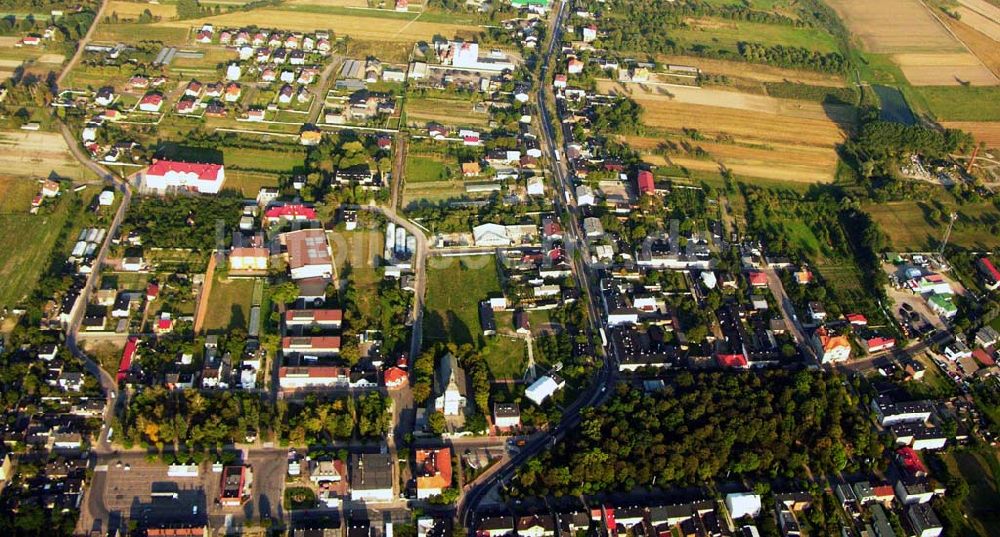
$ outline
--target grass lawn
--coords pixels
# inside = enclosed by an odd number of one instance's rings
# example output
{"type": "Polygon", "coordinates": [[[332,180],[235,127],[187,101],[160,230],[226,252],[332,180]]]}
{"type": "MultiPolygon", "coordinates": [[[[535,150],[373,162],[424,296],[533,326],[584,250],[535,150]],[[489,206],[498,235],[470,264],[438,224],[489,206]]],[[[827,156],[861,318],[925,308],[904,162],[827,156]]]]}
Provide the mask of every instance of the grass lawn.
{"type": "Polygon", "coordinates": [[[831,290],[840,295],[862,291],[862,276],[858,268],[852,264],[820,264],[817,268],[821,276],[825,279],[831,290]]]}
{"type": "Polygon", "coordinates": [[[435,122],[451,126],[487,126],[490,116],[486,113],[478,113],[473,110],[474,105],[472,100],[446,96],[438,97],[413,96],[406,99],[405,111],[408,122],[414,122],[419,125],[431,122],[435,122]]]}
{"type": "Polygon", "coordinates": [[[230,169],[239,168],[257,170],[263,170],[289,174],[296,173],[305,173],[304,165],[306,152],[295,146],[282,145],[276,150],[241,148],[228,148],[223,149],[225,166],[230,169]]]}
{"type": "Polygon", "coordinates": [[[266,172],[248,171],[233,169],[227,169],[225,188],[237,190],[247,197],[255,197],[262,187],[277,187],[279,183],[278,175],[266,172]]]}
{"type": "Polygon", "coordinates": [[[239,328],[246,330],[249,326],[249,320],[254,284],[252,279],[217,279],[213,284],[209,301],[209,310],[205,318],[204,327],[206,331],[216,333],[239,328]]]}
{"type": "Polygon", "coordinates": [[[148,282],[150,279],[150,275],[145,273],[138,273],[122,272],[120,273],[108,274],[102,275],[102,285],[113,285],[120,290],[129,290],[144,291],[148,282]]]}
{"type": "MultiPolygon", "coordinates": [[[[894,250],[924,250],[937,248],[947,226],[939,220],[934,220],[930,214],[935,208],[929,203],[917,201],[902,201],[867,205],[862,208],[870,214],[888,236],[894,250]]],[[[948,242],[962,247],[988,250],[1000,245],[1000,239],[989,230],[991,226],[1000,222],[1000,212],[989,202],[967,204],[960,206],[954,203],[950,196],[940,196],[941,205],[938,209],[943,215],[955,210],[959,215],[959,219],[948,242]]]]}
{"type": "Polygon", "coordinates": [[[811,257],[824,255],[823,249],[818,239],[806,223],[798,220],[790,220],[783,223],[787,235],[790,241],[795,243],[807,253],[811,257]]]}
{"type": "Polygon", "coordinates": [[[964,503],[964,511],[968,516],[968,522],[982,535],[1000,535],[1000,513],[996,500],[1000,495],[1000,464],[995,451],[988,447],[977,450],[961,450],[941,455],[951,474],[961,476],[969,485],[970,491],[964,503]]]}
{"type": "Polygon", "coordinates": [[[360,313],[367,317],[372,316],[379,282],[379,275],[376,269],[385,241],[383,232],[356,231],[334,234],[333,247],[335,263],[337,265],[338,277],[342,280],[346,278],[348,286],[356,290],[357,303],[360,313]],[[342,236],[343,240],[337,238],[342,236]]]}
{"type": "Polygon", "coordinates": [[[493,379],[518,379],[523,376],[527,365],[527,348],[524,339],[499,336],[490,338],[481,352],[493,379]]]}
{"type": "Polygon", "coordinates": [[[500,293],[500,287],[494,255],[429,259],[428,267],[426,311],[424,315],[423,340],[429,344],[448,341],[460,344],[482,342],[482,332],[478,314],[478,303],[492,293],[500,293]]]}
{"type": "Polygon", "coordinates": [[[926,86],[924,87],[914,87],[913,91],[921,96],[936,119],[944,121],[1000,121],[1000,87],[994,86],[926,86]]]}
{"type": "MultiPolygon", "coordinates": [[[[0,253],[0,297],[0,307],[15,305],[31,294],[42,274],[48,267],[50,256],[60,234],[69,220],[78,218],[85,209],[85,205],[74,206],[71,193],[65,193],[59,200],[47,202],[54,205],[54,209],[44,208],[36,215],[28,214],[31,200],[39,192],[40,186],[34,179],[1,177],[0,182],[0,253]]],[[[76,235],[70,232],[65,238],[63,246],[67,250],[72,248],[76,235]]],[[[81,199],[85,200],[95,193],[96,189],[87,189],[81,199]]]]}
{"type": "Polygon", "coordinates": [[[317,498],[313,490],[308,487],[297,486],[287,488],[284,493],[284,508],[289,510],[308,509],[318,506],[317,498]]]}
{"type": "Polygon", "coordinates": [[[405,181],[414,183],[442,181],[458,175],[457,170],[454,166],[446,162],[435,156],[407,156],[405,181]]]}

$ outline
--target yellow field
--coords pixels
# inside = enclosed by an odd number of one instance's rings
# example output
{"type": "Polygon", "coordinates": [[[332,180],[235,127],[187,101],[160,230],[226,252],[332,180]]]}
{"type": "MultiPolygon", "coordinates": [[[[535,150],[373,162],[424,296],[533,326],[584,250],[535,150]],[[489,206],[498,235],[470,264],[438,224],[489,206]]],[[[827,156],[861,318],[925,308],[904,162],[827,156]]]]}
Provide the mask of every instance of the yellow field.
{"type": "Polygon", "coordinates": [[[90,178],[90,174],[70,154],[63,137],[55,132],[19,131],[0,131],[0,169],[4,170],[4,174],[14,176],[47,177],[52,173],[77,180],[90,178]]]}
{"type": "Polygon", "coordinates": [[[893,55],[907,79],[914,85],[958,85],[964,83],[976,85],[990,85],[1000,83],[996,76],[964,47],[920,0],[885,0],[878,2],[867,0],[829,0],[830,5],[836,10],[852,33],[858,37],[867,51],[893,55]]]}
{"type": "Polygon", "coordinates": [[[158,16],[167,19],[176,17],[176,5],[172,4],[153,4],[146,2],[130,2],[122,0],[112,0],[108,5],[106,9],[106,14],[116,13],[121,19],[134,19],[139,17],[147,8],[153,16],[158,16]]]}
{"type": "Polygon", "coordinates": [[[942,17],[942,20],[948,27],[994,75],[1000,77],[1000,43],[968,25],[965,19],[961,21],[948,17],[942,17]]]}
{"type": "Polygon", "coordinates": [[[900,67],[907,79],[914,85],[993,85],[998,82],[997,77],[985,67],[979,59],[968,53],[903,53],[893,55],[893,59],[900,67]]]}
{"type": "Polygon", "coordinates": [[[690,56],[664,55],[658,55],[657,60],[664,64],[674,64],[699,67],[705,74],[723,75],[734,78],[743,78],[759,82],[792,82],[837,87],[845,87],[845,82],[842,76],[811,71],[790,69],[749,63],[705,58],[690,56]]]}
{"type": "Polygon", "coordinates": [[[368,6],[367,0],[293,0],[287,3],[289,5],[306,5],[342,7],[356,7],[367,8],[368,6]]]}
{"type": "Polygon", "coordinates": [[[960,129],[970,133],[975,137],[977,141],[984,141],[989,147],[996,148],[1000,148],[1000,122],[983,122],[961,121],[954,121],[950,122],[941,122],[941,125],[947,128],[951,128],[960,129]]]}
{"type": "MultiPolygon", "coordinates": [[[[686,140],[710,153],[711,159],[700,159],[683,156],[669,156],[673,163],[701,171],[719,171],[719,162],[739,175],[787,181],[814,183],[832,181],[836,167],[837,158],[835,147],[844,140],[856,120],[853,108],[845,106],[833,106],[718,90],[670,87],[654,87],[632,84],[626,89],[616,82],[602,81],[597,85],[602,92],[626,92],[644,108],[643,122],[651,127],[667,130],[681,137],[684,129],[696,129],[706,141],[686,140]],[[723,144],[715,142],[721,137],[731,138],[723,144]]],[[[663,140],[649,137],[626,136],[625,140],[636,149],[647,151],[655,149],[663,140]]]]}
{"type": "Polygon", "coordinates": [[[992,20],[970,9],[962,7],[955,10],[959,13],[962,22],[968,25],[987,36],[996,41],[1000,41],[1000,25],[992,20]]]}
{"type": "Polygon", "coordinates": [[[198,19],[179,21],[165,21],[151,25],[155,28],[181,28],[186,29],[208,23],[221,27],[237,27],[255,25],[304,32],[330,28],[336,35],[348,35],[355,39],[412,42],[420,40],[431,40],[436,34],[450,38],[459,35],[469,35],[472,31],[468,26],[438,23],[426,23],[418,20],[410,21],[387,18],[309,13],[303,13],[274,9],[259,9],[248,12],[239,12],[198,19]]]}

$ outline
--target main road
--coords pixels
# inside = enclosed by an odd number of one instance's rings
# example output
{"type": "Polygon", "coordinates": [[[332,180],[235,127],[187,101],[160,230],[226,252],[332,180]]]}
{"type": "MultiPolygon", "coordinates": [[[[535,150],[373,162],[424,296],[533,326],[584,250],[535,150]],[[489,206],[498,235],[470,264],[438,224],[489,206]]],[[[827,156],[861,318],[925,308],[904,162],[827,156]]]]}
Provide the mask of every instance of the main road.
{"type": "MultiPolygon", "coordinates": [[[[482,480],[475,483],[461,499],[458,509],[459,519],[471,530],[475,529],[476,513],[484,499],[497,487],[509,483],[514,477],[518,469],[534,457],[563,439],[567,433],[579,425],[583,409],[601,404],[608,397],[615,382],[619,365],[613,348],[607,354],[590,387],[565,409],[560,422],[547,431],[532,438],[521,450],[482,480]]],[[[541,127],[541,144],[543,152],[551,162],[557,185],[565,192],[572,192],[572,184],[569,178],[569,173],[562,159],[556,158],[556,144],[546,100],[546,72],[556,46],[560,42],[562,27],[561,23],[566,7],[566,2],[562,2],[553,20],[550,34],[552,38],[546,51],[537,96],[541,127]]],[[[579,216],[579,210],[572,201],[564,204],[562,195],[557,193],[555,200],[556,208],[568,215],[567,237],[566,244],[572,255],[574,270],[587,299],[592,338],[603,328],[602,319],[598,310],[591,276],[583,259],[587,253],[579,216]]]]}

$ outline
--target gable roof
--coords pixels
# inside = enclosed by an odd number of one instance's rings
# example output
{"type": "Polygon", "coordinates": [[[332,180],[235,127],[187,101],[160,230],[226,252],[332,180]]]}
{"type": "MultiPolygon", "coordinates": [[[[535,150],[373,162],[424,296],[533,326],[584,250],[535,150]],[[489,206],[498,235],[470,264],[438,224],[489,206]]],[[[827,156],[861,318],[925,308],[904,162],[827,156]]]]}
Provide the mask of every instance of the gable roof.
{"type": "Polygon", "coordinates": [[[220,172],[224,169],[222,164],[211,164],[193,163],[165,160],[156,160],[147,170],[146,175],[162,176],[168,173],[174,173],[193,174],[197,175],[198,179],[210,181],[218,180],[220,172]]]}

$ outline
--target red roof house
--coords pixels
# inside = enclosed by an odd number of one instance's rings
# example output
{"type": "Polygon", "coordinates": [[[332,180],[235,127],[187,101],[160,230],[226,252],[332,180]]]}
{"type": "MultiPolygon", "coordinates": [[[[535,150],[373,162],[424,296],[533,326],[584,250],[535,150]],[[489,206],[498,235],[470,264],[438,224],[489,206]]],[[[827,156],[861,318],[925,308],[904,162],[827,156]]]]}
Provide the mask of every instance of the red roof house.
{"type": "Polygon", "coordinates": [[[852,325],[857,326],[867,326],[868,322],[865,316],[861,314],[851,313],[845,315],[847,321],[852,325]]]}
{"type": "Polygon", "coordinates": [[[146,188],[163,191],[171,188],[185,190],[194,190],[201,193],[218,193],[225,180],[224,166],[220,164],[211,164],[193,163],[165,160],[156,160],[146,171],[143,178],[146,188]]]}
{"type": "Polygon", "coordinates": [[[637,179],[638,188],[641,194],[653,194],[655,190],[654,179],[653,174],[647,170],[640,170],[637,179]]]}
{"type": "Polygon", "coordinates": [[[121,358],[117,375],[117,381],[120,382],[125,379],[136,353],[139,340],[138,338],[133,336],[128,339],[121,358]]]}
{"type": "Polygon", "coordinates": [[[748,279],[751,286],[756,287],[766,287],[768,284],[766,273],[760,272],[755,271],[748,274],[748,279]]]}
{"type": "Polygon", "coordinates": [[[268,208],[265,212],[264,216],[266,223],[271,224],[283,220],[293,221],[316,220],[316,209],[300,204],[286,204],[268,208]]]}
{"type": "Polygon", "coordinates": [[[972,353],[973,358],[983,366],[988,367],[995,365],[995,361],[993,357],[985,350],[981,348],[976,348],[972,353]]]}
{"type": "Polygon", "coordinates": [[[910,447],[906,446],[897,450],[897,459],[904,470],[916,477],[920,477],[927,474],[927,469],[915,451],[910,447]]]}
{"type": "Polygon", "coordinates": [[[407,372],[397,367],[389,367],[384,373],[383,377],[385,386],[390,389],[398,388],[404,386],[408,380],[407,372]]]}
{"type": "Polygon", "coordinates": [[[1000,286],[1000,273],[989,258],[983,257],[977,261],[978,268],[985,281],[986,285],[989,289],[993,290],[1000,286]]]}
{"type": "Polygon", "coordinates": [[[152,282],[147,285],[146,294],[147,300],[154,300],[158,297],[159,291],[159,287],[157,283],[152,282]]]}
{"type": "Polygon", "coordinates": [[[718,354],[716,358],[720,367],[727,368],[744,368],[748,367],[748,359],[741,353],[736,354],[718,354]]]}

